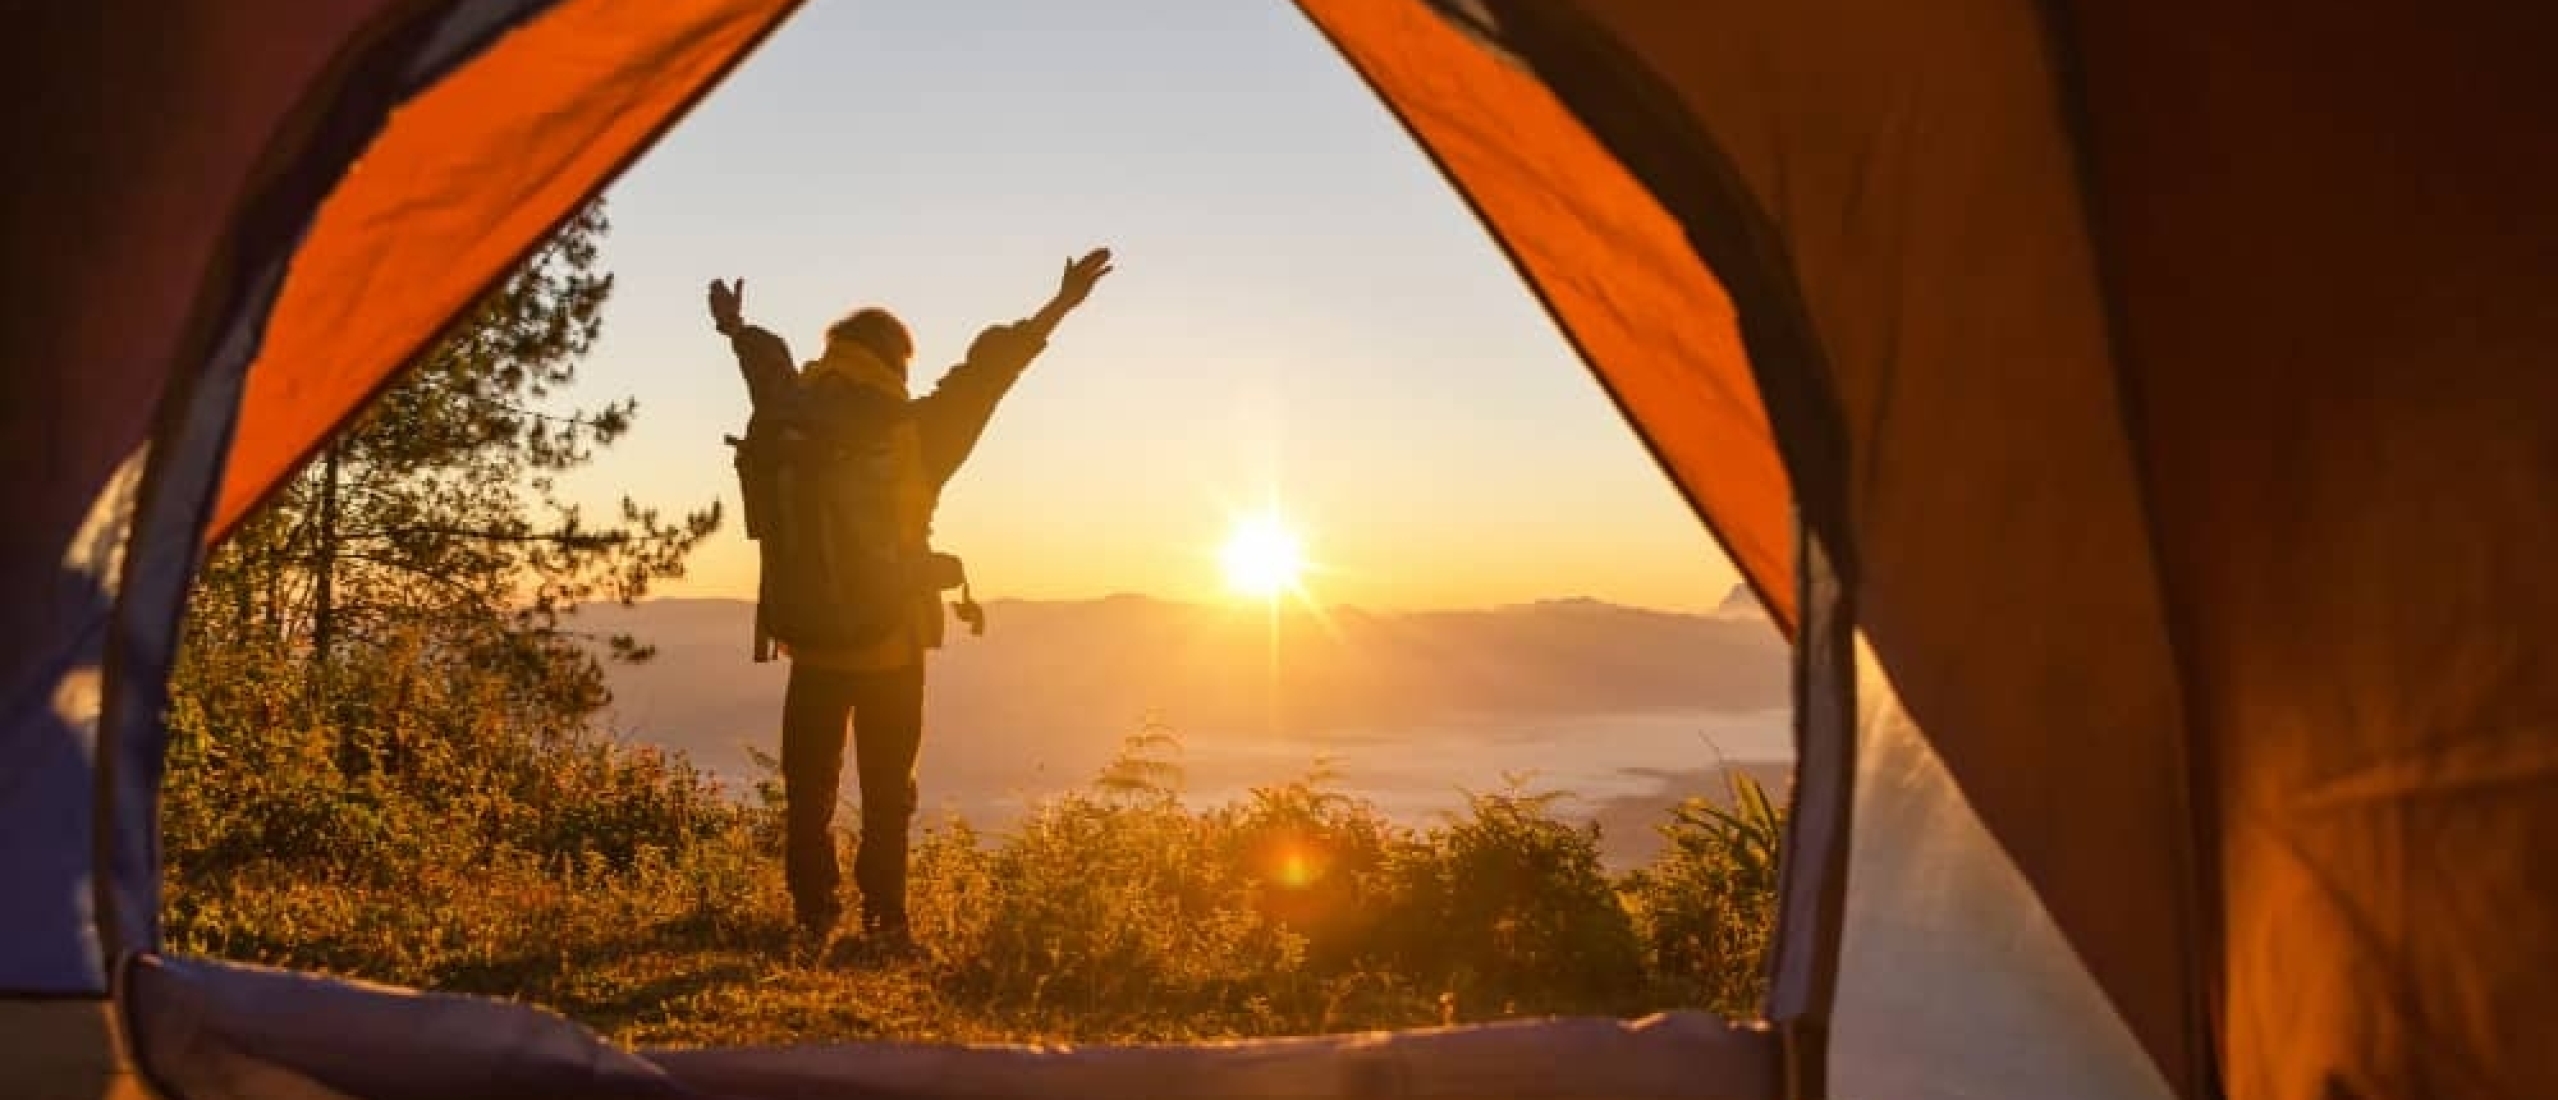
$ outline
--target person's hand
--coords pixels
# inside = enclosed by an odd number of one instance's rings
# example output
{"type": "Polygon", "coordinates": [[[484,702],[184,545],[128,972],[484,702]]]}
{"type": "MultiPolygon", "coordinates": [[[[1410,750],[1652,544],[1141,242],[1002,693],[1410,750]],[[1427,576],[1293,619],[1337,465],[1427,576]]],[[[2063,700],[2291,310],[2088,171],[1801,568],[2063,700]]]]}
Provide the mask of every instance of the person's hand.
{"type": "Polygon", "coordinates": [[[1068,309],[1078,306],[1088,297],[1099,280],[1113,270],[1111,250],[1100,248],[1067,262],[1061,277],[1059,290],[1054,301],[1057,306],[1068,309]]]}
{"type": "Polygon", "coordinates": [[[727,285],[716,279],[710,282],[708,292],[708,306],[716,328],[722,335],[733,335],[743,324],[742,316],[744,280],[740,277],[727,285]]]}

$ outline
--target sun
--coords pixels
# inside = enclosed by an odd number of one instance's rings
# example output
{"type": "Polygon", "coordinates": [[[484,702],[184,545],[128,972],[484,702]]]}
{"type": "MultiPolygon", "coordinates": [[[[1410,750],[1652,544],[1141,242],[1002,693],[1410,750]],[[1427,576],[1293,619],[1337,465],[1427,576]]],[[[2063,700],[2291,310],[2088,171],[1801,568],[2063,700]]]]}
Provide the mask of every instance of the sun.
{"type": "Polygon", "coordinates": [[[1221,564],[1228,585],[1241,595],[1266,600],[1297,588],[1305,567],[1300,542],[1274,512],[1238,518],[1220,554],[1221,564]]]}

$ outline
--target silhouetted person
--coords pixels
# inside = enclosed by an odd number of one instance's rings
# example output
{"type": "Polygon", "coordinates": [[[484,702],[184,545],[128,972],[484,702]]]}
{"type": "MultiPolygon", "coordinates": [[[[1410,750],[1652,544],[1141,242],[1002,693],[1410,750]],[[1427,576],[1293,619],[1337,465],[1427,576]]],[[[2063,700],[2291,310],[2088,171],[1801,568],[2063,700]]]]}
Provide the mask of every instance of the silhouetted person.
{"type": "Polygon", "coordinates": [[[913,344],[902,322],[881,308],[859,309],[828,328],[824,355],[796,369],[785,341],[742,320],[743,282],[710,284],[710,309],[717,329],[729,338],[756,405],[739,464],[747,476],[749,534],[766,544],[766,577],[759,601],[759,660],[767,628],[791,663],[784,704],[782,765],[786,792],[786,875],[801,926],[822,938],[840,917],[839,871],[830,834],[850,718],[863,821],[854,870],[866,933],[893,947],[905,944],[908,831],[917,804],[916,767],[922,732],[924,651],[939,646],[944,626],[940,593],[965,584],[957,560],[930,549],[931,520],[943,486],[971,452],[997,404],[1058,324],[1112,268],[1107,249],[1068,262],[1055,297],[1027,321],[987,328],[929,395],[909,398],[906,385],[913,344]]]}

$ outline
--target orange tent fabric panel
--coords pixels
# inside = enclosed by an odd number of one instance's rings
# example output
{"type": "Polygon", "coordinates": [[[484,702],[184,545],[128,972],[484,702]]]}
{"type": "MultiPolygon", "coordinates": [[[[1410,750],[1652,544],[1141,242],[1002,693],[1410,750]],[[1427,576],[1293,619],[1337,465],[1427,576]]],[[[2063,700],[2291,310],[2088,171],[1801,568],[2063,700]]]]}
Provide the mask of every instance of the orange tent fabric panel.
{"type": "MultiPolygon", "coordinates": [[[[1583,0],[1563,5],[1621,51],[1625,69],[1655,76],[1763,210],[1822,351],[1817,381],[1835,403],[1843,452],[1823,485],[1805,470],[1796,491],[1815,508],[1835,493],[1844,513],[1857,620],[1898,693],[1992,836],[2004,847],[2173,1087],[2190,1097],[2208,1094],[2201,911],[2182,711],[2135,456],[2131,454],[2097,249],[2090,236],[2065,81],[2068,58],[2055,54],[2047,6],[2034,0],[1798,0],[1783,5],[1739,0],[1583,0]]],[[[1700,221],[1734,212],[1681,209],[1700,221]]]]}
{"type": "Polygon", "coordinates": [[[1393,109],[1482,219],[1785,630],[1794,624],[1793,527],[1789,489],[1725,293],[1685,240],[1682,229],[1535,78],[1488,52],[1417,3],[1406,0],[1302,0],[1300,5],[1393,109]]]}
{"type": "Polygon", "coordinates": [[[2099,225],[2119,303],[2128,388],[2137,396],[2157,537],[2219,840],[2227,1088],[2231,1097],[2558,1096],[2549,983],[2558,953],[2558,464],[2558,200],[2558,8],[2503,0],[2413,0],[2347,5],[2088,1],[2077,12],[2099,225]]]}
{"type": "Polygon", "coordinates": [[[464,309],[621,170],[796,6],[794,0],[716,0],[679,4],[653,0],[567,0],[404,106],[324,207],[290,274],[247,386],[236,439],[208,538],[218,539],[464,309]]]}

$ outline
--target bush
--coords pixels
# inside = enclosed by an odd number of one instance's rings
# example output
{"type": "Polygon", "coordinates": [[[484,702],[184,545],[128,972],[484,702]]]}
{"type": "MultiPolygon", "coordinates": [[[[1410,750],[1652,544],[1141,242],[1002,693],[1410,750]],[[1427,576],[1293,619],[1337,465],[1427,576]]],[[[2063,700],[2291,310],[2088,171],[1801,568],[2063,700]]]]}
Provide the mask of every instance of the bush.
{"type": "Polygon", "coordinates": [[[1380,935],[1394,890],[1387,874],[1389,857],[1406,834],[1385,819],[1373,805],[1329,789],[1336,776],[1322,763],[1310,775],[1285,784],[1254,789],[1243,803],[1211,810],[1207,817],[1218,838],[1218,848],[1209,857],[1233,868],[1256,885],[1256,910],[1263,919],[1286,926],[1305,938],[1308,965],[1319,974],[1340,975],[1387,962],[1380,935]]]}
{"type": "Polygon", "coordinates": [[[1727,810],[1693,797],[1674,810],[1672,822],[1659,827],[1668,844],[1653,864],[1630,875],[1627,884],[1652,972],[1678,1002],[1700,1005],[1733,1017],[1757,1013],[1766,995],[1765,960],[1775,921],[1778,846],[1784,830],[1784,815],[1757,782],[1744,773],[1729,772],[1731,803],[1727,810]]]}
{"type": "Polygon", "coordinates": [[[750,896],[765,867],[750,849],[754,811],[730,801],[680,758],[529,720],[492,678],[411,648],[351,662],[324,686],[292,655],[243,647],[189,647],[173,685],[168,776],[162,806],[167,940],[175,949],[413,984],[471,985],[472,975],[533,952],[580,920],[627,930],[678,919],[700,926],[737,927],[735,899],[750,896]]]}
{"type": "Polygon", "coordinates": [[[732,799],[678,757],[603,740],[521,690],[516,674],[422,646],[351,657],[330,684],[314,684],[302,660],[249,647],[190,648],[173,691],[166,825],[166,938],[172,949],[399,983],[529,998],[581,1016],[624,1038],[684,1042],[755,1042],[878,1035],[988,1039],[1182,1039],[1378,1028],[1551,1012],[1631,1013],[1690,1004],[1745,1016],[1757,1010],[1782,816],[1755,786],[1736,786],[1731,809],[1690,802],[1663,829],[1669,847],[1651,867],[1613,879],[1600,862],[1597,829],[1557,819],[1552,796],[1518,788],[1472,797],[1463,811],[1420,831],[1390,822],[1371,804],[1335,791],[1327,769],[1198,811],[1179,801],[1178,742],[1158,729],[1138,736],[1088,791],[1050,799],[998,836],[955,819],[926,829],[916,848],[910,907],[923,957],[898,965],[848,965],[795,940],[778,868],[777,792],[732,799]]]}
{"type": "Polygon", "coordinates": [[[999,846],[984,855],[981,872],[968,877],[984,889],[974,936],[937,947],[956,988],[993,1003],[1015,1005],[1034,1017],[1060,1009],[1127,1019],[1130,1030],[1142,1030],[1144,1019],[1167,1016],[1187,1021],[1181,1032],[1241,1027],[1278,1010],[1268,1003],[1274,994],[1285,998],[1304,965],[1304,939],[1258,911],[1258,885],[1216,854],[1221,842],[1215,822],[1168,803],[1126,804],[1074,794],[1039,807],[999,846]]]}
{"type": "Polygon", "coordinates": [[[1550,812],[1555,797],[1516,790],[1469,796],[1469,812],[1396,847],[1388,863],[1387,944],[1401,971],[1446,989],[1466,1015],[1529,1012],[1623,1012],[1636,1010],[1647,994],[1633,924],[1601,864],[1598,828],[1559,822],[1550,812]]]}

